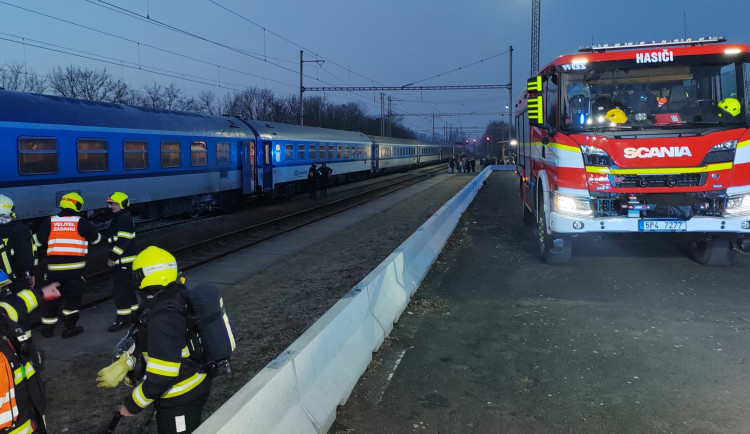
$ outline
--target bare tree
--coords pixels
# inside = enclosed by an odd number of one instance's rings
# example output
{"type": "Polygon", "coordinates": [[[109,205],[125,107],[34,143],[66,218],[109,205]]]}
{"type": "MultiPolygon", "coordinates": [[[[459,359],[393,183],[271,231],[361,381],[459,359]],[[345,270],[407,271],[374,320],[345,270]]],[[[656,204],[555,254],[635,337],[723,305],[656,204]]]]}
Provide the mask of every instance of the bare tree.
{"type": "Polygon", "coordinates": [[[24,92],[41,93],[45,91],[47,86],[45,77],[33,73],[28,70],[25,64],[11,63],[0,68],[0,87],[9,90],[24,92]]]}
{"type": "Polygon", "coordinates": [[[164,97],[164,92],[162,86],[154,81],[151,85],[144,85],[143,88],[145,93],[142,97],[143,105],[147,107],[160,108],[165,106],[164,97]]]}
{"type": "Polygon", "coordinates": [[[208,91],[201,91],[197,99],[198,107],[198,111],[207,114],[214,115],[218,113],[218,107],[216,97],[212,92],[208,91]]]}
{"type": "Polygon", "coordinates": [[[65,68],[57,67],[48,73],[48,78],[49,84],[55,94],[65,97],[110,102],[119,102],[127,100],[128,90],[128,86],[120,80],[115,80],[105,69],[101,72],[69,66],[65,68]]]}

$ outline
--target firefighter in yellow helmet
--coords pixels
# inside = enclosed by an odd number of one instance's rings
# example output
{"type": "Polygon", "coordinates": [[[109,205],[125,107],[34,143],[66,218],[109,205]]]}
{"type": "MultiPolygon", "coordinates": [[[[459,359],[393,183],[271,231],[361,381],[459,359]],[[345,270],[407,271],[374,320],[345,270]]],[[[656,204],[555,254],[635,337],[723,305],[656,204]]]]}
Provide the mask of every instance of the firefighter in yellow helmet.
{"type": "Polygon", "coordinates": [[[14,203],[10,197],[0,194],[0,270],[4,271],[10,278],[12,282],[7,288],[13,292],[35,286],[34,267],[34,245],[30,227],[24,223],[15,220],[14,203]]]}
{"type": "Polygon", "coordinates": [[[83,199],[78,193],[73,192],[63,195],[59,203],[60,213],[51,217],[40,225],[33,239],[38,247],[46,246],[47,272],[45,276],[46,282],[60,282],[61,298],[53,301],[44,301],[41,306],[42,320],[41,333],[44,338],[52,337],[57,324],[62,302],[63,326],[62,339],[70,338],[83,332],[83,327],[77,325],[84,289],[83,270],[86,264],[86,257],[88,253],[88,245],[100,242],[101,236],[93,224],[81,216],[84,203],[83,199]]]}
{"type": "MultiPolygon", "coordinates": [[[[0,351],[0,371],[7,375],[0,375],[0,396],[7,397],[0,401],[0,433],[37,433],[46,432],[45,420],[46,402],[43,383],[39,372],[43,367],[44,353],[35,347],[20,325],[39,305],[41,301],[59,298],[58,283],[54,282],[40,289],[24,289],[13,294],[3,296],[0,300],[0,351]]],[[[11,283],[8,275],[0,270],[0,291],[11,283]]]]}
{"type": "Polygon", "coordinates": [[[134,284],[143,291],[145,298],[136,315],[136,322],[128,336],[133,336],[133,345],[119,345],[129,350],[119,355],[113,364],[99,371],[97,379],[98,387],[114,387],[127,377],[129,382],[136,386],[131,394],[127,396],[120,408],[120,415],[133,416],[154,403],[156,407],[158,433],[190,433],[199,426],[201,413],[210,392],[211,380],[200,362],[201,354],[196,332],[189,327],[187,300],[178,281],[178,269],[176,259],[168,252],[152,245],[137,255],[132,265],[134,284]]]}
{"type": "Polygon", "coordinates": [[[130,202],[128,196],[122,192],[114,192],[105,200],[112,214],[112,218],[107,235],[107,242],[110,249],[107,265],[114,269],[113,278],[113,293],[116,309],[116,315],[113,323],[107,329],[110,333],[129,327],[131,320],[131,314],[138,309],[138,302],[132,280],[132,263],[136,256],[135,243],[135,227],[130,211],[130,202]]]}
{"type": "Polygon", "coordinates": [[[740,114],[741,110],[741,105],[738,99],[730,97],[721,100],[718,104],[718,106],[722,111],[718,114],[721,118],[724,113],[728,114],[732,117],[735,117],[740,114]]]}

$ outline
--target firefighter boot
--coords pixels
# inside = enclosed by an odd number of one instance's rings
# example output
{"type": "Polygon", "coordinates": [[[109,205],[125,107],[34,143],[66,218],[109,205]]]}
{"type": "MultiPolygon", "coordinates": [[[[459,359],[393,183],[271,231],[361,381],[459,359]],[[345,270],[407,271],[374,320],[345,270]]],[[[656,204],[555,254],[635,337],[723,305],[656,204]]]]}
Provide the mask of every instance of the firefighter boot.
{"type": "Polygon", "coordinates": [[[116,332],[124,329],[128,327],[129,327],[129,321],[128,321],[121,319],[116,319],[107,329],[108,332],[116,332]]]}
{"type": "Polygon", "coordinates": [[[82,326],[67,326],[63,329],[62,334],[62,338],[65,339],[81,334],[84,330],[82,326]]]}

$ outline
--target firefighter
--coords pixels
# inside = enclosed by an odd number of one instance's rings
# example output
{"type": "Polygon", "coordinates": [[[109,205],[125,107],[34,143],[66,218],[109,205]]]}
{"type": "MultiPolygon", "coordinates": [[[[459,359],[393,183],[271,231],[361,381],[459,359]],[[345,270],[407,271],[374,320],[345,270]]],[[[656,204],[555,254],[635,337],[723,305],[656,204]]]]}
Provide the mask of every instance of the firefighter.
{"type": "Polygon", "coordinates": [[[129,198],[124,192],[113,192],[106,201],[113,215],[109,228],[107,242],[110,249],[107,265],[114,269],[113,284],[113,292],[116,308],[116,316],[114,322],[106,329],[110,332],[115,332],[124,329],[130,325],[131,314],[137,310],[138,302],[132,280],[132,263],[135,258],[135,232],[133,220],[129,210],[129,198]]]}
{"type": "MultiPolygon", "coordinates": [[[[46,402],[42,381],[38,372],[42,369],[44,360],[42,351],[37,349],[23,331],[20,324],[39,304],[39,300],[51,300],[61,297],[57,288],[60,283],[54,282],[39,290],[25,289],[0,298],[0,353],[4,356],[2,372],[8,372],[8,376],[0,376],[0,396],[10,396],[11,400],[0,400],[0,433],[9,433],[13,434],[39,432],[46,432],[45,419],[46,402]],[[4,380],[9,377],[9,381],[4,380]]],[[[0,270],[0,290],[11,284],[8,275],[0,270]]]]}
{"type": "Polygon", "coordinates": [[[34,287],[35,282],[34,271],[34,245],[30,228],[24,223],[15,221],[14,204],[10,198],[0,193],[0,269],[10,277],[12,284],[6,287],[11,291],[16,292],[28,287],[34,287]]]}
{"type": "Polygon", "coordinates": [[[142,290],[145,297],[136,315],[136,323],[128,334],[134,336],[133,345],[125,344],[117,347],[129,349],[121,353],[113,364],[99,371],[97,379],[97,387],[114,387],[127,377],[126,383],[136,385],[132,393],[126,397],[120,408],[121,416],[133,416],[153,403],[155,407],[158,433],[190,433],[200,425],[201,413],[210,392],[211,380],[201,363],[201,348],[194,330],[189,327],[187,301],[178,284],[178,270],[176,260],[169,252],[151,245],[137,255],[132,265],[135,285],[142,290]]]}
{"type": "Polygon", "coordinates": [[[44,301],[41,306],[42,320],[41,333],[44,338],[52,337],[57,323],[61,304],[62,302],[63,325],[62,338],[67,339],[83,332],[83,327],[77,325],[85,283],[82,275],[89,244],[95,244],[101,241],[101,236],[92,223],[81,216],[84,201],[78,193],[72,192],[62,196],[59,205],[62,211],[41,224],[33,239],[38,247],[47,246],[47,265],[46,282],[60,281],[61,298],[53,301],[44,301]]]}

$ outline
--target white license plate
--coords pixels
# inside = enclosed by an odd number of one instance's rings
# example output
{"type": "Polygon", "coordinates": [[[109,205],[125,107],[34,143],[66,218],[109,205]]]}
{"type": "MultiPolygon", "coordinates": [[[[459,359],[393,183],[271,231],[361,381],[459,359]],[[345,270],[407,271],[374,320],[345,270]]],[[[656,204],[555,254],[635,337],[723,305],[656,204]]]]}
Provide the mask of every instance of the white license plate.
{"type": "Polygon", "coordinates": [[[687,230],[687,222],[680,220],[639,220],[639,231],[646,232],[681,232],[687,230]]]}

